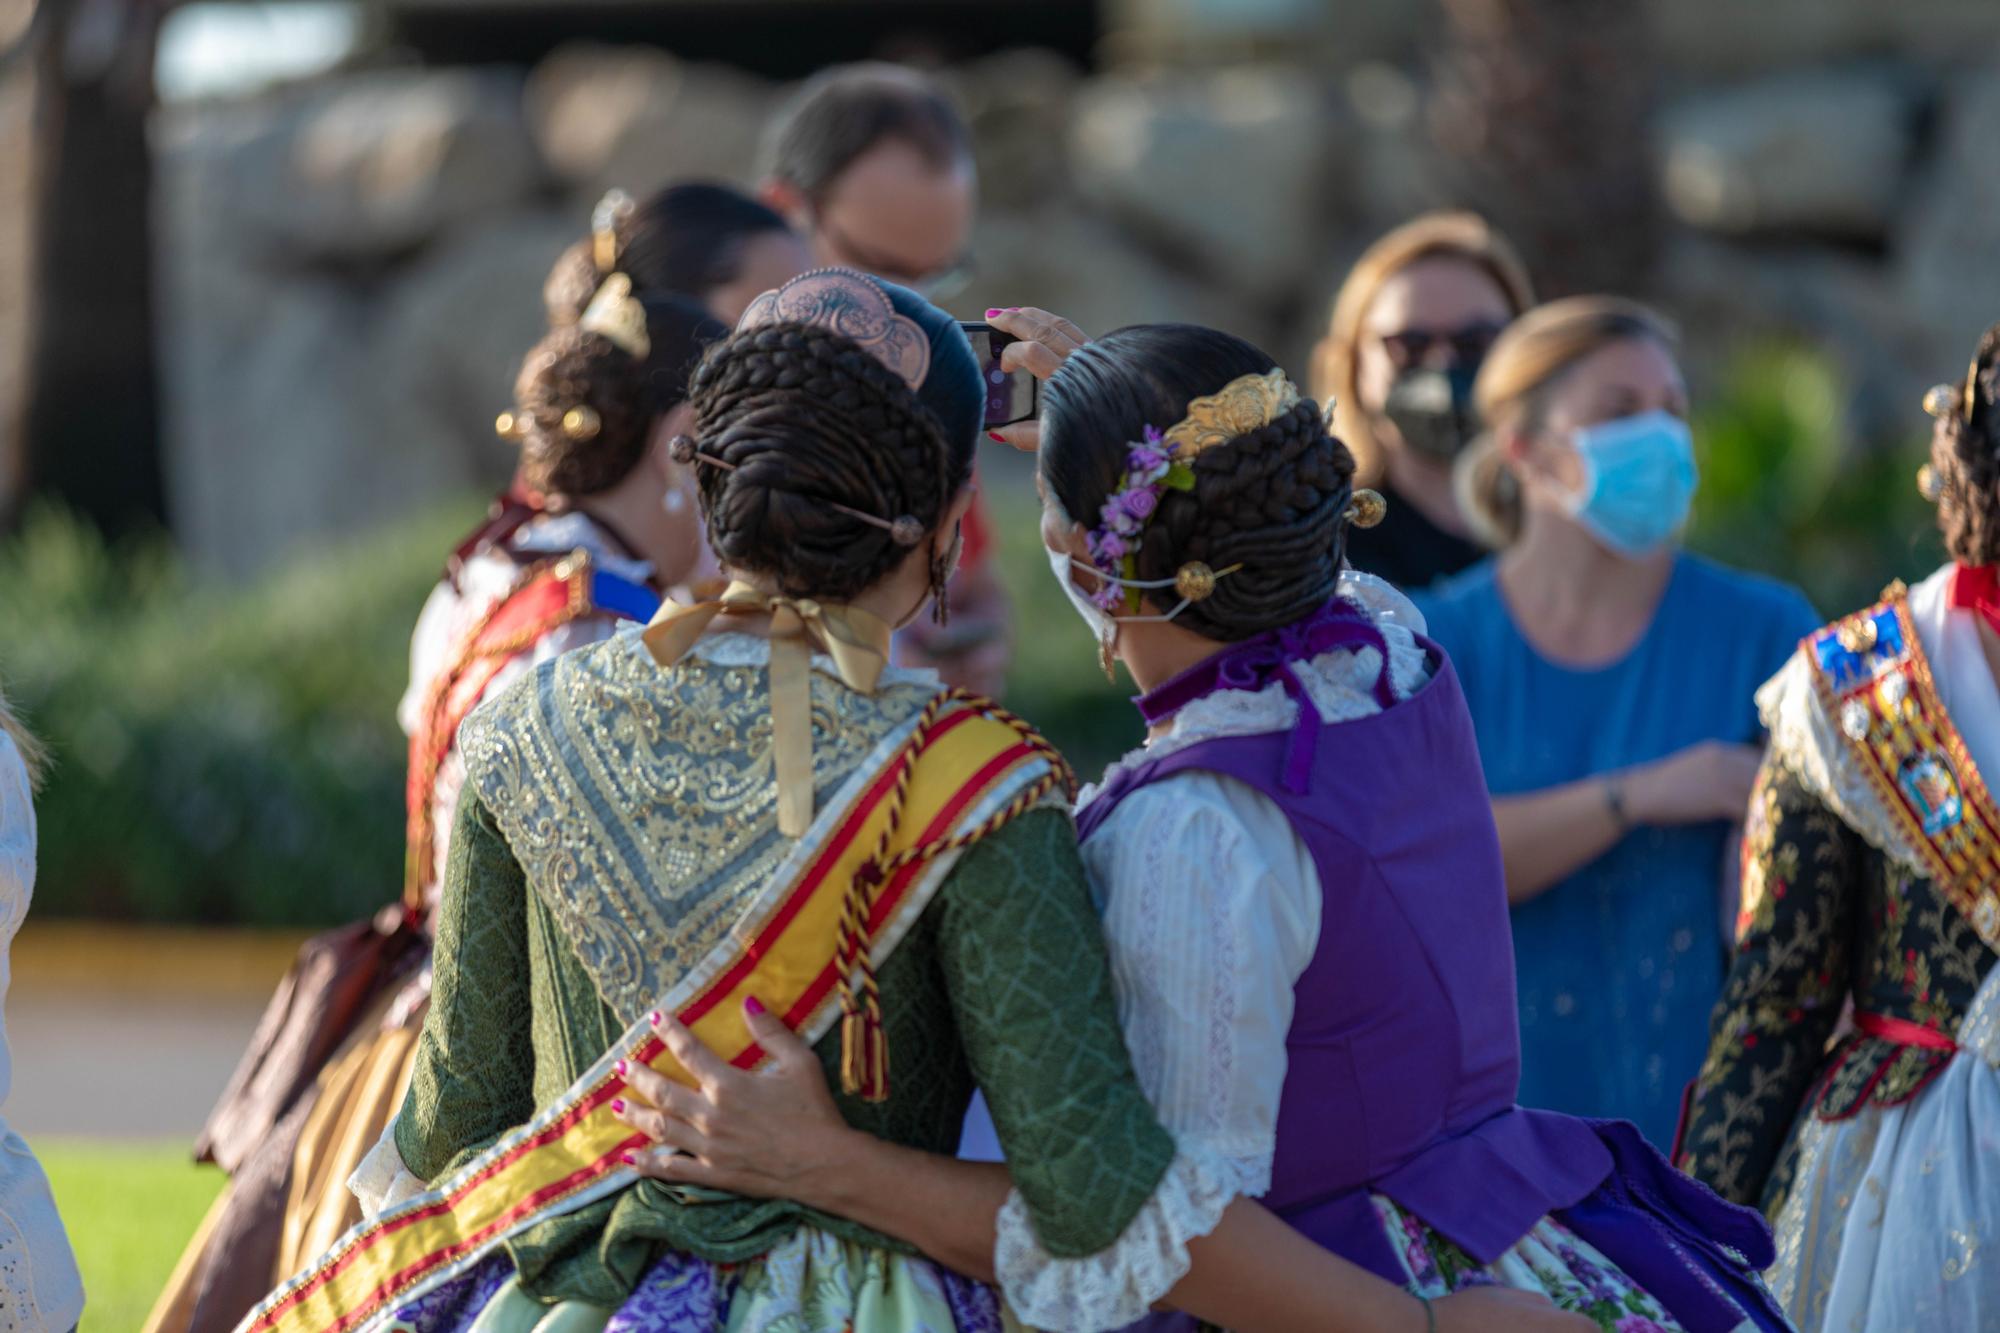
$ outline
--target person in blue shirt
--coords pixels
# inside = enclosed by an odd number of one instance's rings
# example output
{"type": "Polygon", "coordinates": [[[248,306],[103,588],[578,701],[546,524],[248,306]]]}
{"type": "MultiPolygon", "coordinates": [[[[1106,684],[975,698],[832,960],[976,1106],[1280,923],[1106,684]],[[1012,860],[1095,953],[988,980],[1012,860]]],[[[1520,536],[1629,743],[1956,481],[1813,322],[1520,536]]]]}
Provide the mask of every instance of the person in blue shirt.
{"type": "Polygon", "coordinates": [[[1455,659],[1472,713],[1503,849],[1514,926],[1523,1057],[1520,1101],[1571,1113],[1631,1120],[1663,1150],[1671,1143],[1682,1091],[1703,1060],[1707,1015],[1720,990],[1733,904],[1735,834],[1760,760],[1761,735],[1752,695],[1820,620],[1796,589],[1686,553],[1677,542],[1697,486],[1686,394],[1670,325],[1644,306],[1614,298],[1580,296],[1544,305],[1510,326],[1489,352],[1474,393],[1488,435],[1461,463],[1460,494],[1468,516],[1500,554],[1416,596],[1432,635],[1455,659]]]}

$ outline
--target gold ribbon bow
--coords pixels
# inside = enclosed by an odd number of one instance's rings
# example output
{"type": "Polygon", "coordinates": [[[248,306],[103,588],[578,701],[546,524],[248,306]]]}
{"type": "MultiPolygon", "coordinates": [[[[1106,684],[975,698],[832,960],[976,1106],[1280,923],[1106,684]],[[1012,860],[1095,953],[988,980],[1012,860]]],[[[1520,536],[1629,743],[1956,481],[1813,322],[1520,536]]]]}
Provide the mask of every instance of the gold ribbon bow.
{"type": "Polygon", "coordinates": [[[873,694],[888,659],[892,630],[881,618],[853,606],[770,594],[739,581],[730,583],[717,598],[687,606],[669,599],[641,636],[655,659],[662,667],[680,663],[717,615],[769,615],[769,684],[778,802],[778,829],[784,836],[803,837],[814,815],[814,778],[811,751],[811,658],[815,646],[827,652],[844,684],[864,694],[873,694]]]}

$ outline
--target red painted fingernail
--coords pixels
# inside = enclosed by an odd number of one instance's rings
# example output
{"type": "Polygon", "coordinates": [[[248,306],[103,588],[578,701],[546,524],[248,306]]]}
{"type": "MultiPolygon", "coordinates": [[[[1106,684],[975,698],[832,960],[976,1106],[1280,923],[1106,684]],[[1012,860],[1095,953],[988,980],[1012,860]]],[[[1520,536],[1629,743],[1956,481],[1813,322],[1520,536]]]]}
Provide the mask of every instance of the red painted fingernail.
{"type": "Polygon", "coordinates": [[[1007,312],[1002,308],[990,308],[985,313],[987,318],[991,318],[1001,313],[1007,312]]]}
{"type": "Polygon", "coordinates": [[[753,994],[745,998],[744,1005],[746,1012],[754,1016],[762,1015],[766,1012],[765,1008],[753,994]]]}
{"type": "Polygon", "coordinates": [[[989,431],[988,438],[996,442],[1002,443],[1006,442],[1004,437],[998,433],[989,431]]]}
{"type": "Polygon", "coordinates": [[[629,1066],[626,1060],[621,1059],[616,1061],[614,1066],[615,1072],[622,1078],[629,1074],[629,1066]]]}
{"type": "Polygon", "coordinates": [[[663,1020],[663,1014],[659,1011],[652,1011],[649,1016],[649,1021],[650,1025],[656,1028],[662,1024],[663,1020]]]}
{"type": "Polygon", "coordinates": [[[637,1159],[635,1155],[629,1151],[620,1153],[620,1160],[625,1164],[629,1166],[637,1166],[637,1159]]]}
{"type": "Polygon", "coordinates": [[[610,1104],[614,1114],[623,1115],[626,1109],[626,1102],[622,1099],[614,1099],[610,1104]]]}

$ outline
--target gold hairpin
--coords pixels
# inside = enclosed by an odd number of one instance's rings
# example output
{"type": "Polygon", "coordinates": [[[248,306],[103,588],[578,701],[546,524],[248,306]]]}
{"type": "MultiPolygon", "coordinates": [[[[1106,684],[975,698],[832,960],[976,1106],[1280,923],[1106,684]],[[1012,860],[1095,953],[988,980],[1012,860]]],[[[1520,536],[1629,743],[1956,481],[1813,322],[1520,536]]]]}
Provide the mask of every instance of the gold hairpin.
{"type": "MultiPolygon", "coordinates": [[[[923,524],[913,516],[905,514],[890,520],[829,499],[824,501],[833,510],[888,532],[894,545],[904,548],[913,548],[921,542],[925,532],[923,524]]],[[[691,437],[681,433],[669,440],[669,452],[674,461],[685,466],[704,464],[729,472],[737,471],[737,465],[699,449],[691,437]]]]}
{"type": "Polygon", "coordinates": [[[580,405],[565,411],[561,423],[565,435],[575,441],[587,441],[594,438],[599,434],[602,424],[600,415],[588,405],[580,405]]]}
{"type": "Polygon", "coordinates": [[[1962,384],[1938,383],[1927,390],[1922,401],[1923,410],[1932,417],[1941,419],[1955,414],[1962,424],[1970,425],[1976,408],[1979,362],[1975,355],[1962,384]]]}
{"type": "Polygon", "coordinates": [[[501,439],[516,440],[525,434],[527,424],[524,418],[515,412],[510,410],[500,412],[495,419],[495,432],[501,439]]]}
{"type": "Polygon", "coordinates": [[[1370,529],[1379,525],[1386,516],[1388,506],[1385,497],[1373,489],[1363,488],[1354,492],[1349,506],[1345,512],[1346,519],[1355,527],[1361,529],[1370,529]]]}

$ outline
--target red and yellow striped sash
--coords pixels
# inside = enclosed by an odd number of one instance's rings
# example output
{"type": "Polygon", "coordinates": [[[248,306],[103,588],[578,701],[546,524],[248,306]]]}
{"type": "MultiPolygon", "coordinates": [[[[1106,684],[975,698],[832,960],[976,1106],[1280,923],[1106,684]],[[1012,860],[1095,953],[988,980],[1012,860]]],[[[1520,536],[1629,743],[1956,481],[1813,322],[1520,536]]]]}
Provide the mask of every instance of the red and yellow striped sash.
{"type": "MultiPolygon", "coordinates": [[[[789,880],[761,896],[723,944],[660,1002],[713,1050],[746,1069],[764,1059],[745,1025],[742,1001],[751,996],[809,1037],[825,1030],[837,1008],[844,907],[857,872],[872,862],[885,870],[867,917],[879,964],[943,878],[934,855],[968,845],[1038,803],[1069,778],[1059,756],[1022,724],[979,700],[942,696],[895,755],[865,786],[811,853],[798,859],[789,880]]],[[[360,1225],[246,1318],[238,1333],[363,1333],[381,1326],[399,1306],[458,1274],[525,1227],[614,1193],[637,1179],[619,1155],[644,1143],[608,1109],[625,1085],[613,1069],[618,1058],[637,1060],[684,1082],[689,1078],[642,1018],[566,1094],[431,1191],[360,1225]]]]}

